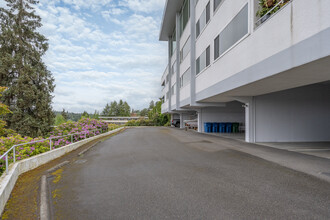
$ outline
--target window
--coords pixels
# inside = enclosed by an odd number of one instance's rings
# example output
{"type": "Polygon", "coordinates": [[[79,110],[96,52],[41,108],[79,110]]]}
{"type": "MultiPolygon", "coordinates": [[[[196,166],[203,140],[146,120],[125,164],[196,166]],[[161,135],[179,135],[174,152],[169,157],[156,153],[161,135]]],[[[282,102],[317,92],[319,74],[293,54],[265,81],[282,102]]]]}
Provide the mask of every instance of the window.
{"type": "Polygon", "coordinates": [[[189,0],[185,0],[185,1],[182,8],[181,12],[180,21],[180,36],[181,36],[185,28],[190,17],[190,9],[189,4],[190,6],[190,2],[189,0]]]}
{"type": "Polygon", "coordinates": [[[243,8],[232,20],[215,39],[214,42],[215,47],[214,48],[214,59],[216,59],[220,56],[247,34],[248,34],[248,4],[246,4],[243,8]]]}
{"type": "Polygon", "coordinates": [[[176,83],[174,83],[174,84],[171,88],[171,94],[174,95],[175,95],[175,91],[176,83]]]}
{"type": "Polygon", "coordinates": [[[204,52],[197,58],[196,63],[196,75],[200,73],[203,69],[210,65],[210,46],[208,46],[204,52]]]}
{"type": "Polygon", "coordinates": [[[214,0],[214,11],[215,11],[223,0],[214,0]]]}
{"type": "Polygon", "coordinates": [[[180,52],[180,62],[182,62],[186,56],[187,56],[190,51],[190,37],[189,37],[183,47],[180,52]]]}
{"type": "Polygon", "coordinates": [[[171,38],[171,57],[173,55],[176,49],[176,29],[175,27],[171,38]]]}
{"type": "Polygon", "coordinates": [[[210,3],[209,1],[206,7],[202,13],[199,19],[196,24],[196,39],[200,34],[200,33],[206,25],[210,19],[210,3]]]}
{"type": "Polygon", "coordinates": [[[170,99],[169,98],[169,91],[167,92],[165,98],[166,96],[166,100],[170,99]]]}
{"type": "Polygon", "coordinates": [[[172,74],[173,76],[176,72],[176,61],[175,61],[172,66],[171,68],[172,70],[172,74]]]}
{"type": "Polygon", "coordinates": [[[214,59],[218,58],[219,56],[219,35],[215,38],[214,43],[214,59]]]}
{"type": "Polygon", "coordinates": [[[169,81],[169,74],[167,74],[166,77],[166,83],[170,82],[169,81]]]}
{"type": "Polygon", "coordinates": [[[191,72],[189,67],[183,74],[180,78],[180,88],[181,88],[187,85],[190,81],[190,76],[191,72]]]}

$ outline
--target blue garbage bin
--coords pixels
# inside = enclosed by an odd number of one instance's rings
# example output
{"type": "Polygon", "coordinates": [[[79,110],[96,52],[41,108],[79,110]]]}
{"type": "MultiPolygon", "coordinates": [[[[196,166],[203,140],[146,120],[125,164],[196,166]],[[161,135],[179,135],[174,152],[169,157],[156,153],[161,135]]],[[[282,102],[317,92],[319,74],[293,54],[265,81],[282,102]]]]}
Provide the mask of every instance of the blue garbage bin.
{"type": "Polygon", "coordinates": [[[219,123],[212,123],[212,132],[214,133],[218,133],[219,131],[219,123]]]}
{"type": "Polygon", "coordinates": [[[226,133],[232,133],[232,123],[226,123],[226,133]]]}
{"type": "Polygon", "coordinates": [[[205,133],[209,133],[212,132],[212,123],[206,122],[204,124],[204,131],[205,133]]]}
{"type": "Polygon", "coordinates": [[[226,123],[219,123],[219,132],[221,133],[225,133],[226,131],[226,123]]]}

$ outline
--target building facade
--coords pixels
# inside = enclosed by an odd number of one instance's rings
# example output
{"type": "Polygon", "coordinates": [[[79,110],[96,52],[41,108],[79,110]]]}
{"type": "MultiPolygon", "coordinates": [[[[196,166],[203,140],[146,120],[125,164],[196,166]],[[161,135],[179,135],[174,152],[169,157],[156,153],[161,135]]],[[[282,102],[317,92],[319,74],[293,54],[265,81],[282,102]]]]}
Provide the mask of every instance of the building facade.
{"type": "Polygon", "coordinates": [[[233,121],[245,124],[245,141],[250,142],[289,142],[330,141],[330,0],[313,1],[305,0],[279,0],[267,9],[268,13],[261,14],[259,0],[167,0],[164,11],[159,40],[168,42],[168,64],[161,79],[163,99],[162,113],[180,114],[182,128],[184,119],[196,114],[198,119],[198,132],[204,132],[204,122],[210,122],[233,121]]]}

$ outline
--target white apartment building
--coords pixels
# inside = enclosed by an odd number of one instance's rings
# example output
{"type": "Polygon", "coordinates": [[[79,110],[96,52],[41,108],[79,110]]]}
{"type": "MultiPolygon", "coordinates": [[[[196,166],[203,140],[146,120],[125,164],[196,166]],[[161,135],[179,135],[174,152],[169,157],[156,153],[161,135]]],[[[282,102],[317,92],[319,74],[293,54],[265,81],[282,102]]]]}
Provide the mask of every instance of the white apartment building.
{"type": "Polygon", "coordinates": [[[260,8],[258,0],[167,0],[164,11],[160,34],[160,41],[168,41],[168,64],[161,79],[163,98],[162,113],[180,114],[181,122],[192,114],[198,114],[198,132],[204,132],[204,122],[215,122],[232,121],[245,123],[245,141],[250,142],[301,142],[330,141],[330,0],[301,0],[281,1],[277,0],[278,6],[260,19],[256,14],[260,8]]]}

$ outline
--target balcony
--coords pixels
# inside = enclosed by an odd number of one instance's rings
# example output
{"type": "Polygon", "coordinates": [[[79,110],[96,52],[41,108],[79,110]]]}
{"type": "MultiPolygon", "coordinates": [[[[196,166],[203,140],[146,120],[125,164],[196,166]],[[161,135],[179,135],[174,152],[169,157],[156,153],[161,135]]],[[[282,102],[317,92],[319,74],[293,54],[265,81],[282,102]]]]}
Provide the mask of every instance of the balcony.
{"type": "Polygon", "coordinates": [[[165,86],[166,82],[167,84],[166,77],[168,73],[168,66],[167,66],[161,78],[161,86],[165,86]]]}
{"type": "MultiPolygon", "coordinates": [[[[211,66],[205,71],[196,77],[196,100],[208,102],[226,102],[234,99],[231,97],[244,96],[255,96],[325,81],[330,80],[330,75],[325,64],[330,62],[330,16],[329,10],[330,6],[330,0],[324,0],[314,1],[306,0],[278,1],[268,12],[269,16],[265,12],[263,22],[255,16],[258,6],[258,1],[255,0],[255,13],[248,14],[256,18],[248,20],[256,22],[249,25],[250,27],[257,26],[255,29],[251,28],[246,36],[241,39],[215,60],[211,58],[211,66]]],[[[224,1],[227,3],[222,5],[221,11],[228,11],[235,4],[230,1],[224,1]]],[[[218,16],[223,14],[218,12],[218,16]]]]}
{"type": "Polygon", "coordinates": [[[161,113],[164,114],[162,113],[167,113],[168,111],[168,101],[164,101],[166,102],[162,103],[161,108],[161,113]]]}
{"type": "Polygon", "coordinates": [[[255,0],[255,7],[253,8],[257,9],[256,13],[255,14],[255,28],[259,27],[259,26],[265,22],[271,17],[273,16],[280,10],[285,6],[293,0],[276,0],[275,2],[272,0],[255,0]]]}

